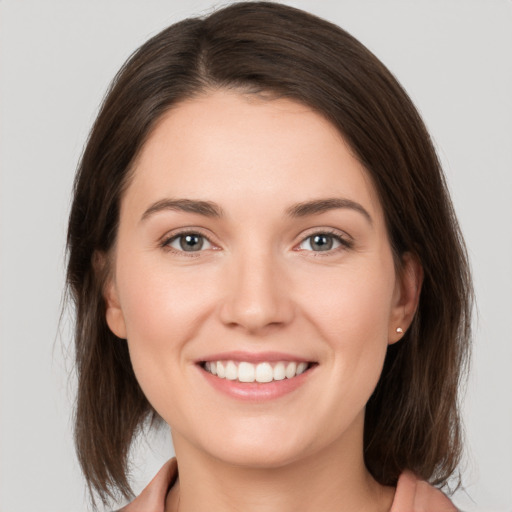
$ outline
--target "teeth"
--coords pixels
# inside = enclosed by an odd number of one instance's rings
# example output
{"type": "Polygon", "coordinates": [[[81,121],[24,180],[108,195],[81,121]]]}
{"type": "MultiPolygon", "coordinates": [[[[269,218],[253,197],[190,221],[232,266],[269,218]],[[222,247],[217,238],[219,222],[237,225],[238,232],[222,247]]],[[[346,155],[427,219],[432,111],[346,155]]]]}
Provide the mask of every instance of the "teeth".
{"type": "Polygon", "coordinates": [[[226,368],[226,376],[225,374],[226,379],[231,380],[237,380],[238,376],[238,373],[236,365],[232,361],[228,361],[226,368]]]}
{"type": "Polygon", "coordinates": [[[255,378],[255,369],[254,365],[246,362],[241,362],[238,367],[238,380],[241,382],[254,382],[255,378]]]}
{"type": "Polygon", "coordinates": [[[296,363],[292,362],[291,362],[286,366],[285,373],[286,378],[291,378],[295,376],[297,367],[296,363]]]}
{"type": "Polygon", "coordinates": [[[273,371],[272,366],[268,363],[259,363],[256,367],[256,376],[255,380],[260,383],[271,382],[273,379],[273,371]]]}
{"type": "Polygon", "coordinates": [[[212,361],[204,363],[204,369],[213,375],[230,380],[236,380],[247,383],[253,382],[266,383],[276,380],[283,380],[286,378],[290,379],[305,372],[308,367],[308,363],[304,362],[278,362],[276,363],[262,362],[256,365],[248,362],[242,362],[236,363],[233,361],[212,361]]]}
{"type": "Polygon", "coordinates": [[[302,362],[297,366],[296,375],[299,375],[303,373],[307,368],[307,364],[308,363],[302,362]]]}
{"type": "Polygon", "coordinates": [[[285,371],[285,367],[284,363],[280,362],[278,363],[277,363],[273,370],[273,374],[274,380],[281,380],[285,379],[286,375],[285,371]]]}
{"type": "Polygon", "coordinates": [[[225,378],[226,376],[225,368],[223,363],[220,361],[216,363],[217,374],[219,378],[225,378]]]}

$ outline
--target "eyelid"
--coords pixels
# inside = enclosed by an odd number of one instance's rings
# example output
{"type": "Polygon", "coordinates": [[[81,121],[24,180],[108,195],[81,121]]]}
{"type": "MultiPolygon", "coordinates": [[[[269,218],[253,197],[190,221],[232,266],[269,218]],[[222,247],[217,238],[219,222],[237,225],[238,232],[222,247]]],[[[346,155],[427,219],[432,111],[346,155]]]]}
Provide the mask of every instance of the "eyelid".
{"type": "MultiPolygon", "coordinates": [[[[334,253],[340,250],[346,250],[352,248],[354,242],[351,236],[345,232],[335,228],[324,228],[314,227],[302,234],[299,242],[294,247],[294,251],[303,251],[313,253],[314,256],[326,256],[334,253]],[[312,236],[321,234],[332,236],[338,240],[341,246],[327,251],[311,251],[299,248],[299,246],[312,236]]],[[[206,250],[220,250],[219,245],[215,243],[210,235],[206,234],[204,229],[191,226],[192,227],[180,228],[167,233],[159,240],[159,246],[164,249],[179,255],[190,257],[198,256],[205,251],[204,249],[197,251],[183,251],[170,247],[169,243],[179,237],[189,234],[194,234],[202,236],[211,244],[212,248],[206,250]]]]}
{"type": "Polygon", "coordinates": [[[303,233],[300,240],[295,247],[295,251],[303,251],[312,253],[316,256],[324,256],[331,255],[341,250],[352,249],[354,241],[351,236],[345,232],[334,228],[312,228],[309,232],[303,233]],[[299,246],[303,244],[306,240],[316,235],[327,235],[332,237],[339,241],[340,247],[324,251],[312,251],[304,249],[300,249],[299,246]]]}
{"type": "Polygon", "coordinates": [[[186,228],[179,228],[165,234],[159,241],[159,246],[163,249],[176,254],[188,257],[195,257],[207,250],[219,250],[219,246],[212,241],[212,237],[206,234],[203,229],[195,227],[188,227],[186,228]],[[213,247],[206,249],[202,249],[198,251],[188,251],[178,250],[168,244],[181,236],[184,236],[188,234],[194,234],[203,237],[213,247]]]}

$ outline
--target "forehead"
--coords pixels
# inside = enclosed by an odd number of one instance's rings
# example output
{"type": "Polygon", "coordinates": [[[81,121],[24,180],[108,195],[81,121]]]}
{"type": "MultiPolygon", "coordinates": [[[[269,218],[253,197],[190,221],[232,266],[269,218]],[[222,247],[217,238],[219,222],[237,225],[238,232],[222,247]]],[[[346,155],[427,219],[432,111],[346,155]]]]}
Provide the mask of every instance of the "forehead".
{"type": "Polygon", "coordinates": [[[260,206],[266,210],[279,204],[284,208],[289,203],[326,197],[340,196],[360,202],[376,216],[380,215],[380,205],[371,179],[335,127],[321,115],[306,105],[287,99],[262,99],[256,96],[224,91],[216,91],[177,104],[160,119],[141,151],[134,167],[134,173],[123,203],[139,210],[152,201],[167,197],[179,197],[209,200],[236,207],[260,206]]]}

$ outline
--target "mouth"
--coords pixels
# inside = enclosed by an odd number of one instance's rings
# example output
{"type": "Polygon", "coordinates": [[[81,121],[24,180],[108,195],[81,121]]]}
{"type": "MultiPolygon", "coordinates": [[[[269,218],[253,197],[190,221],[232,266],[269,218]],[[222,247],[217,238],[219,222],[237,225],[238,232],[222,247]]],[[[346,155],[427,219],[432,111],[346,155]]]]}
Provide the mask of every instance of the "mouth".
{"type": "Polygon", "coordinates": [[[317,363],[312,362],[283,360],[281,361],[263,361],[256,363],[245,361],[223,360],[213,360],[209,361],[203,361],[199,363],[202,369],[208,373],[220,379],[224,379],[241,383],[258,383],[262,384],[293,379],[312,369],[317,363]]]}

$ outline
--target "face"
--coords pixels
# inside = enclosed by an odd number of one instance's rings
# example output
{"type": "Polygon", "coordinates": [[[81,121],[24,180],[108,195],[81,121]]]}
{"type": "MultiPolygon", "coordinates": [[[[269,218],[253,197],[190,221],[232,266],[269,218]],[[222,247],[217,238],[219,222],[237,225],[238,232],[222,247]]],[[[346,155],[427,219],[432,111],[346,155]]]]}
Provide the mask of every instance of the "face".
{"type": "Polygon", "coordinates": [[[238,465],[277,466],[341,446],[361,449],[365,406],[379,378],[388,344],[400,339],[396,327],[407,328],[418,292],[413,272],[404,271],[405,279],[398,279],[379,201],[369,176],[332,125],[308,107],[285,99],[268,101],[221,90],[181,103],[167,113],[160,121],[143,148],[122,201],[117,242],[111,257],[113,272],[106,289],[108,326],[120,337],[126,338],[135,374],[148,400],[171,427],[176,450],[192,449],[238,465]]]}

